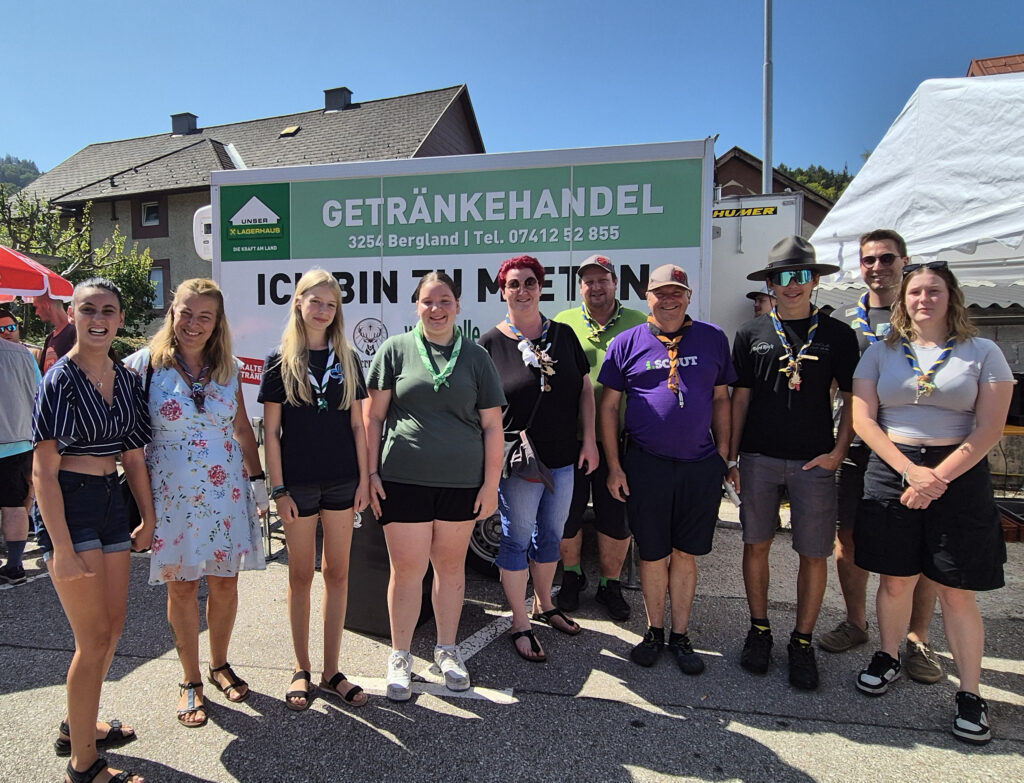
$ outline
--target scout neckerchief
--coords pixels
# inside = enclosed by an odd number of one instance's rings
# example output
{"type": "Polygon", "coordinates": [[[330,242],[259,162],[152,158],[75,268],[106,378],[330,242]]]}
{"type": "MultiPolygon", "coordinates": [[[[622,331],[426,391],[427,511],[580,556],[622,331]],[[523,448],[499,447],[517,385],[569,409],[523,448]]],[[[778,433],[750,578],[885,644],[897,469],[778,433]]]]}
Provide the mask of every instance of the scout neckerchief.
{"type": "Polygon", "coordinates": [[[792,348],[785,333],[782,322],[777,313],[777,307],[773,307],[770,313],[773,325],[785,352],[780,361],[784,365],[778,369],[787,376],[789,389],[799,391],[801,384],[801,361],[806,360],[818,360],[817,356],[806,354],[812,343],[814,335],[818,325],[818,310],[815,306],[811,305],[810,323],[805,343],[794,356],[792,348]]]}
{"type": "Polygon", "coordinates": [[[336,363],[336,359],[333,347],[329,351],[322,377],[319,382],[314,374],[311,367],[307,366],[307,371],[310,383],[316,400],[317,412],[321,413],[327,410],[328,406],[326,395],[326,389],[331,377],[337,377],[337,373],[333,371],[336,363]]]}
{"type": "Polygon", "coordinates": [[[669,373],[667,383],[669,390],[676,394],[678,402],[680,408],[684,407],[684,398],[679,384],[678,365],[678,346],[686,328],[692,324],[692,319],[686,317],[680,332],[676,337],[670,338],[663,334],[653,316],[648,316],[647,321],[652,334],[666,347],[669,359],[669,373]]]}
{"type": "Polygon", "coordinates": [[[620,302],[616,301],[617,307],[614,313],[608,322],[603,325],[599,324],[590,314],[585,304],[581,304],[580,308],[582,315],[584,321],[589,330],[588,339],[599,339],[604,332],[612,327],[621,316],[624,310],[623,306],[620,302]]]}
{"type": "Polygon", "coordinates": [[[933,379],[936,372],[949,356],[956,344],[955,336],[949,337],[939,355],[927,372],[922,371],[918,363],[910,341],[904,335],[902,342],[904,354],[915,376],[916,385],[914,404],[918,403],[921,396],[929,396],[936,387],[933,379]]]}
{"type": "Polygon", "coordinates": [[[190,396],[194,403],[198,412],[204,412],[205,407],[205,383],[209,380],[207,374],[210,368],[209,364],[204,364],[201,368],[197,377],[193,375],[189,366],[180,353],[176,353],[175,358],[180,368],[186,376],[190,384],[190,396]]]}
{"type": "Polygon", "coordinates": [[[518,348],[521,352],[524,365],[540,368],[540,387],[542,392],[550,391],[551,387],[546,378],[555,374],[554,365],[557,361],[552,358],[548,352],[552,347],[547,341],[547,336],[552,322],[541,315],[542,323],[542,333],[536,343],[525,337],[512,323],[507,314],[505,322],[509,329],[519,341],[518,348]]]}
{"type": "Polygon", "coordinates": [[[416,343],[419,355],[424,366],[430,375],[433,383],[433,389],[436,393],[442,385],[449,386],[448,380],[454,369],[460,354],[462,338],[461,333],[458,329],[454,329],[454,343],[451,355],[443,369],[439,372],[435,371],[428,352],[427,341],[423,333],[420,322],[416,322],[414,329],[418,337],[416,343]]]}
{"type": "Polygon", "coordinates": [[[872,344],[878,341],[878,337],[872,330],[868,318],[868,302],[869,292],[865,291],[861,297],[856,308],[856,316],[852,324],[857,327],[867,340],[868,344],[872,344]]]}

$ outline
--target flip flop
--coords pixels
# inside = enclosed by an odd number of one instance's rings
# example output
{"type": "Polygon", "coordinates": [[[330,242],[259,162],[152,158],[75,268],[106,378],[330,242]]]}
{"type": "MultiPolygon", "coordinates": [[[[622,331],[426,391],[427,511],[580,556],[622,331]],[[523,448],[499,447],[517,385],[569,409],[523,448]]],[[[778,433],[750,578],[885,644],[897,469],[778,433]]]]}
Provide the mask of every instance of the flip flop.
{"type": "Polygon", "coordinates": [[[531,615],[533,620],[543,623],[564,634],[571,636],[579,634],[582,630],[581,626],[556,607],[550,610],[542,612],[535,612],[531,615]],[[564,627],[556,624],[552,621],[557,617],[566,625],[564,627]]]}
{"type": "Polygon", "coordinates": [[[547,658],[535,636],[531,628],[526,630],[510,633],[509,638],[516,653],[523,659],[530,662],[545,662],[547,658]],[[527,638],[530,643],[530,648],[535,656],[528,656],[522,652],[515,641],[520,638],[527,638]]]}
{"type": "Polygon", "coordinates": [[[214,668],[209,668],[208,677],[208,681],[216,687],[220,692],[224,693],[227,699],[234,703],[244,702],[249,697],[248,683],[237,676],[237,675],[232,669],[230,663],[225,663],[224,665],[214,668]],[[219,672],[223,672],[232,679],[229,684],[222,686],[214,675],[219,672]],[[238,693],[243,686],[247,689],[240,695],[233,697],[231,691],[238,693]]]}
{"type": "Polygon", "coordinates": [[[310,671],[300,670],[294,673],[291,682],[293,683],[302,680],[308,681],[308,689],[295,689],[287,691],[285,695],[285,703],[287,708],[293,711],[304,711],[309,708],[313,700],[316,690],[316,686],[312,683],[310,671]],[[291,701],[297,698],[305,698],[305,703],[301,705],[291,701]]]}
{"type": "Polygon", "coordinates": [[[339,671],[328,682],[322,677],[320,687],[333,694],[341,697],[346,704],[355,707],[360,707],[365,705],[369,699],[364,693],[363,688],[357,685],[353,685],[344,694],[338,690],[338,685],[347,680],[345,675],[339,671]],[[359,699],[360,694],[364,694],[362,699],[359,699]]]}
{"type": "MultiPolygon", "coordinates": [[[[106,721],[110,728],[105,736],[94,740],[97,750],[120,747],[133,741],[138,738],[133,730],[125,731],[121,722],[116,719],[106,721]]],[[[68,757],[71,753],[70,731],[66,721],[61,721],[59,731],[60,736],[54,742],[55,754],[59,757],[68,757]]]]}

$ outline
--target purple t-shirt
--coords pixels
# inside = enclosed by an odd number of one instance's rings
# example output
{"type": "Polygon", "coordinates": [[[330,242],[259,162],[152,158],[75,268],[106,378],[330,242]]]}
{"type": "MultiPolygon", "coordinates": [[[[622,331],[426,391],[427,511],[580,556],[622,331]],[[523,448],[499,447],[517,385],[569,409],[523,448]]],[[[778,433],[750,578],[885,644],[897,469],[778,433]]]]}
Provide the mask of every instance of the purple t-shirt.
{"type": "Polygon", "coordinates": [[[655,455],[682,461],[694,461],[708,458],[716,449],[711,430],[713,387],[732,384],[737,379],[731,361],[728,340],[720,328],[712,324],[693,320],[684,330],[677,356],[680,389],[685,406],[680,407],[678,396],[667,387],[669,371],[667,349],[652,332],[648,324],[639,325],[616,336],[610,344],[599,377],[600,384],[626,394],[625,428],[639,447],[655,455]]]}

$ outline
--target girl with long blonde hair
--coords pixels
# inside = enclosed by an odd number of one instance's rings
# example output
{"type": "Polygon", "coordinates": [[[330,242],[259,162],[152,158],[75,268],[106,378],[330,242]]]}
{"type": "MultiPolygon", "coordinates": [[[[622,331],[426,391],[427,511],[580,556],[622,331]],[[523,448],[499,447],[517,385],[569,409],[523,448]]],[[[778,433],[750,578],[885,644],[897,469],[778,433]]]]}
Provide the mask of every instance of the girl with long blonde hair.
{"type": "Polygon", "coordinates": [[[347,605],[349,558],[355,511],[366,507],[368,500],[367,458],[361,407],[366,391],[360,366],[345,337],[339,284],[327,271],[316,269],[306,272],[298,282],[280,345],[265,361],[259,397],[264,406],[265,452],[277,510],[284,524],[289,566],[288,611],[297,665],[284,704],[293,711],[307,710],[317,689],[311,679],[309,648],[310,591],[315,568],[317,520],[323,527],[321,571],[324,580],[323,613],[324,658],[320,687],[353,706],[363,706],[368,698],[359,686],[351,684],[337,666],[347,605]]]}

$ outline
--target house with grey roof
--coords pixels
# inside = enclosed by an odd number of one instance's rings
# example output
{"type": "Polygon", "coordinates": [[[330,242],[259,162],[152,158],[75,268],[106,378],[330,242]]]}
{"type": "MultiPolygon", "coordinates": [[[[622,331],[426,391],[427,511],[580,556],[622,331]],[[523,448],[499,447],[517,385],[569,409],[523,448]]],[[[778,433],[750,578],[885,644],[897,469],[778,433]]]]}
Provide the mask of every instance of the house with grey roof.
{"type": "Polygon", "coordinates": [[[197,115],[187,112],[172,115],[169,132],[137,138],[91,144],[26,186],[25,196],[42,198],[70,212],[78,212],[91,200],[93,245],[100,246],[117,224],[130,240],[149,248],[153,263],[152,279],[157,283],[156,310],[163,313],[177,284],[186,278],[210,275],[210,264],[197,256],[193,243],[193,217],[196,210],[210,202],[210,171],[480,153],[486,152],[466,85],[356,103],[347,87],[324,90],[324,107],[310,111],[208,127],[199,127],[197,115]]]}

